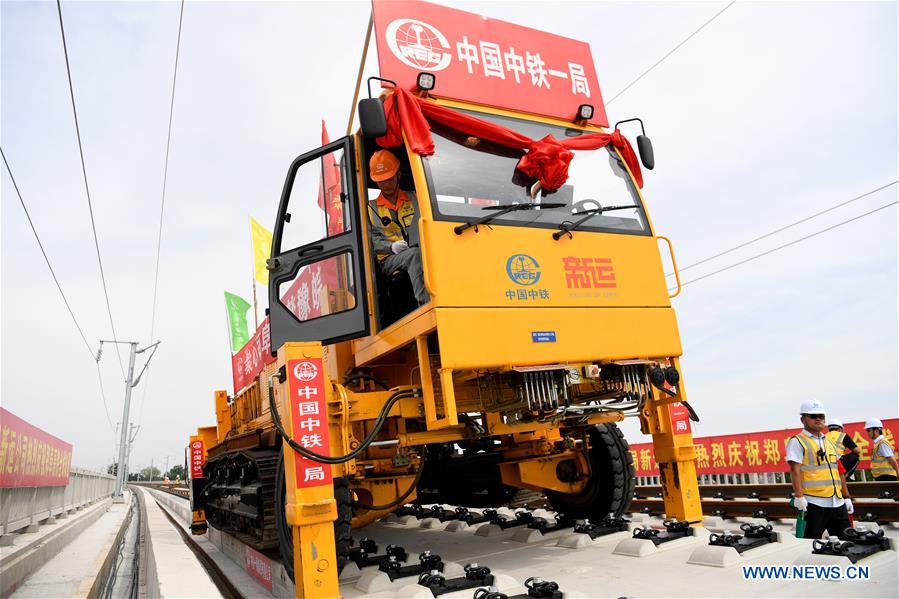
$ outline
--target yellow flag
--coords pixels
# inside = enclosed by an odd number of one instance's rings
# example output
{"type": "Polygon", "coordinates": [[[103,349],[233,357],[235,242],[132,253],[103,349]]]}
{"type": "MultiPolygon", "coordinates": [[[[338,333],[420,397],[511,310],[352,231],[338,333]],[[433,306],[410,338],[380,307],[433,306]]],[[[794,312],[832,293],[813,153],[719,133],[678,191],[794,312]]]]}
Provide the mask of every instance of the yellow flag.
{"type": "Polygon", "coordinates": [[[254,267],[256,280],[263,284],[268,285],[269,275],[266,265],[266,262],[270,255],[272,243],[272,233],[262,226],[254,219],[250,216],[251,232],[251,236],[253,245],[254,267]]]}

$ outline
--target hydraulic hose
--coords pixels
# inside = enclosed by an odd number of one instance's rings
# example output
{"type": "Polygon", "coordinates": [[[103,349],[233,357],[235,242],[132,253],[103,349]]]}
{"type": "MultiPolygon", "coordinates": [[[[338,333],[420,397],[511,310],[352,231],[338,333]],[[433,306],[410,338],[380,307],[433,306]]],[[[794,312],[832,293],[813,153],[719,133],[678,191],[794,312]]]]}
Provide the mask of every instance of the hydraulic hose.
{"type": "Polygon", "coordinates": [[[394,393],[388,398],[381,410],[370,431],[357,448],[342,456],[328,456],[316,453],[304,447],[291,438],[284,428],[275,402],[271,379],[278,375],[274,374],[269,379],[268,385],[270,410],[272,415],[273,422],[279,434],[288,445],[302,456],[319,463],[330,464],[341,464],[354,459],[368,448],[375,438],[386,421],[387,416],[392,408],[400,399],[419,396],[419,390],[415,389],[409,390],[401,390],[394,393]]]}

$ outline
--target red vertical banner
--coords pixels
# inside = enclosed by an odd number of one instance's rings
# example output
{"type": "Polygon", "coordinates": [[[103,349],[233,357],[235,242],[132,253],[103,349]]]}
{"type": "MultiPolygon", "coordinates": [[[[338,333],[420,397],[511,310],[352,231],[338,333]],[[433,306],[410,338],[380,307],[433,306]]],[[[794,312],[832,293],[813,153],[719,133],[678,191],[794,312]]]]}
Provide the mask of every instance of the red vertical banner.
{"type": "MultiPolygon", "coordinates": [[[[318,198],[318,205],[327,215],[327,236],[334,236],[344,231],[343,208],[340,167],[334,157],[334,151],[322,156],[322,174],[318,198]]],[[[323,146],[329,144],[329,137],[324,121],[322,121],[322,136],[321,140],[323,146]]]]}
{"type": "MultiPolygon", "coordinates": [[[[287,366],[290,394],[290,410],[293,426],[293,437],[296,442],[313,452],[323,455],[330,455],[330,448],[327,406],[322,359],[317,358],[289,361],[287,366]]],[[[297,454],[295,461],[296,485],[301,488],[331,484],[332,480],[331,466],[314,461],[297,454]]]]}
{"type": "Polygon", "coordinates": [[[205,454],[203,441],[199,439],[193,439],[190,444],[190,456],[191,478],[201,478],[204,476],[202,468],[204,461],[204,454],[205,454]]]}

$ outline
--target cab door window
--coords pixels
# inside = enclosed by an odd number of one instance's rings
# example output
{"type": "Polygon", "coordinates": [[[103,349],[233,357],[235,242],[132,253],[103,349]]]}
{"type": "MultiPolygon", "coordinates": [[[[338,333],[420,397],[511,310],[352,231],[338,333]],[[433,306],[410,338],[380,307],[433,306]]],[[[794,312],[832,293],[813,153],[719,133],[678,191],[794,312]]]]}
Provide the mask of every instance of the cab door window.
{"type": "Polygon", "coordinates": [[[286,341],[320,341],[327,344],[368,334],[368,315],[365,305],[366,289],[361,267],[362,251],[359,222],[359,206],[356,200],[353,140],[347,137],[301,156],[291,164],[283,190],[273,240],[273,258],[270,263],[269,295],[272,351],[276,351],[286,341]]]}

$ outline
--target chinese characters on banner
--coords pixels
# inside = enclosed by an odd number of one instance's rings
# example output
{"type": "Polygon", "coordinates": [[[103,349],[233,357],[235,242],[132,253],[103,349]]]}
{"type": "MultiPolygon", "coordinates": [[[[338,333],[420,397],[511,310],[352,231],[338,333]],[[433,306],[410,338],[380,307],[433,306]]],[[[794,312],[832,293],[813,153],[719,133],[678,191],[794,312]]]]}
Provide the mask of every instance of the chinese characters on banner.
{"type": "Polygon", "coordinates": [[[273,590],[271,559],[248,546],[245,546],[245,570],[270,591],[273,590]]]}
{"type": "Polygon", "coordinates": [[[302,322],[329,313],[327,291],[339,289],[338,281],[338,263],[344,260],[343,255],[304,266],[281,299],[285,307],[302,322]]]}
{"type": "Polygon", "coordinates": [[[72,445],[35,427],[0,407],[0,488],[62,486],[68,485],[72,454],[72,445]]]}
{"type": "Polygon", "coordinates": [[[196,439],[190,442],[190,462],[191,470],[190,475],[192,479],[205,477],[204,476],[202,467],[204,462],[204,444],[202,440],[196,439]]]}
{"type": "Polygon", "coordinates": [[[234,390],[235,395],[252,383],[265,366],[275,361],[270,352],[270,323],[267,316],[247,344],[232,356],[232,371],[234,390]]]}
{"type": "MultiPolygon", "coordinates": [[[[800,432],[799,428],[740,434],[694,438],[697,460],[697,474],[703,474],[786,472],[789,470],[786,461],[786,444],[789,439],[800,432]]],[[[630,448],[637,476],[654,476],[660,474],[655,460],[651,443],[632,444],[630,448]]],[[[869,469],[873,443],[864,431],[864,422],[847,423],[843,429],[861,450],[858,470],[869,469]]],[[[885,438],[895,447],[893,433],[899,426],[899,419],[883,420],[885,438]]]]}
{"type": "Polygon", "coordinates": [[[573,120],[580,104],[591,104],[595,110],[591,123],[606,127],[608,123],[589,44],[518,25],[416,0],[373,0],[374,26],[376,34],[380,76],[397,82],[399,86],[409,90],[415,89],[417,73],[428,72],[436,75],[434,95],[573,120]]]}
{"type": "MultiPolygon", "coordinates": [[[[293,438],[305,448],[318,454],[330,455],[330,449],[327,407],[325,394],[323,366],[320,357],[300,360],[292,360],[286,365],[289,376],[290,409],[293,426],[293,438]]],[[[296,454],[295,459],[297,488],[331,484],[332,480],[331,465],[319,463],[296,454]]]]}
{"type": "MultiPolygon", "coordinates": [[[[300,320],[308,320],[328,313],[326,290],[338,288],[337,261],[343,258],[338,257],[325,260],[303,267],[281,299],[285,306],[300,320]]],[[[275,361],[271,354],[270,329],[270,322],[267,316],[247,344],[232,356],[232,372],[235,395],[249,386],[264,368],[275,361]]]]}

